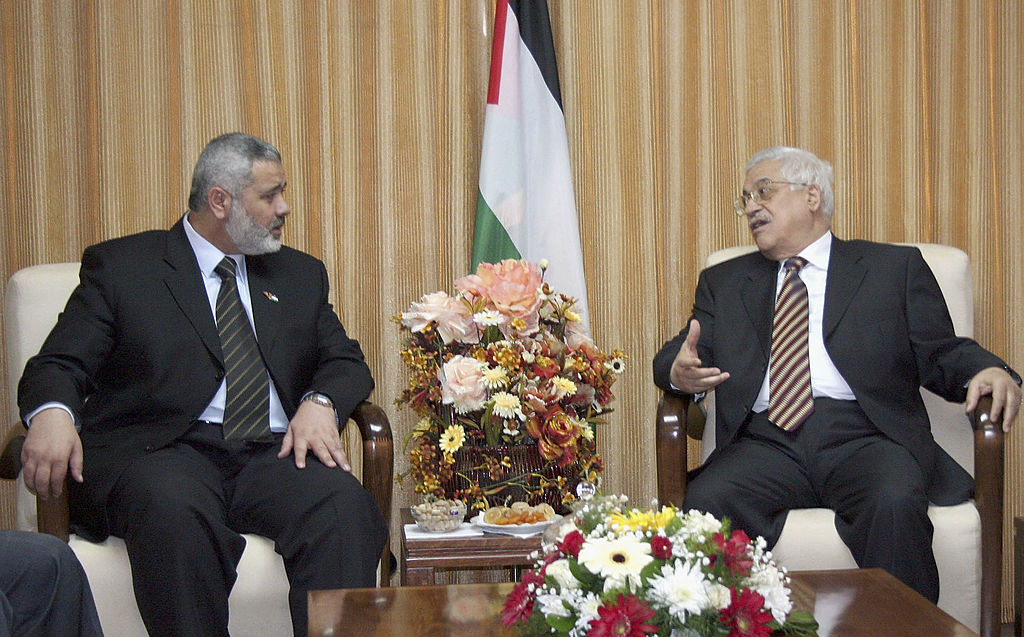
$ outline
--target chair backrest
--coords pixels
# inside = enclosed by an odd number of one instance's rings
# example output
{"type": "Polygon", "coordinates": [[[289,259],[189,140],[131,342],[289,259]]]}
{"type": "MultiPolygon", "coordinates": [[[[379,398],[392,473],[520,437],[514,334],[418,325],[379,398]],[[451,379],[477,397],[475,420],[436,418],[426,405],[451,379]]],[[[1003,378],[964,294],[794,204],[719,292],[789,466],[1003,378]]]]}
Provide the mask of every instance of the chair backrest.
{"type": "MultiPolygon", "coordinates": [[[[6,288],[4,319],[4,335],[6,346],[6,378],[8,387],[10,422],[17,422],[19,416],[16,398],[17,386],[27,361],[38,352],[79,281],[80,262],[72,262],[31,266],[20,270],[11,276],[6,288]]],[[[17,492],[16,527],[23,530],[36,530],[36,514],[35,499],[23,485],[19,476],[17,492]]]]}
{"type": "MultiPolygon", "coordinates": [[[[956,335],[973,338],[974,314],[973,284],[969,258],[963,251],[951,246],[926,243],[907,243],[918,248],[937,279],[951,316],[956,335]]],[[[932,427],[933,435],[940,446],[972,475],[974,466],[973,435],[969,420],[963,410],[962,405],[948,402],[929,391],[922,389],[922,393],[932,427]]],[[[708,415],[702,441],[702,462],[714,449],[714,391],[705,402],[708,415]]],[[[706,267],[752,252],[757,248],[753,245],[728,248],[714,252],[706,259],[706,267]]]]}

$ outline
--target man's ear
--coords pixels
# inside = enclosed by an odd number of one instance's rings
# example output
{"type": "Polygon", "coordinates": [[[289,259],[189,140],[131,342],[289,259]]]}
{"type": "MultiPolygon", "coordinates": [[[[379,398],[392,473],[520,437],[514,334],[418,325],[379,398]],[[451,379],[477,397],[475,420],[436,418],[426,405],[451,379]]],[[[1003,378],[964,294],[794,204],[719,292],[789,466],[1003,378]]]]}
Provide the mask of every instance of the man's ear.
{"type": "Polygon", "coordinates": [[[207,204],[214,216],[220,219],[226,219],[229,215],[232,199],[231,195],[223,188],[215,185],[208,190],[206,199],[207,204]]]}
{"type": "Polygon", "coordinates": [[[806,198],[808,205],[812,211],[819,210],[821,206],[821,190],[819,186],[815,184],[811,184],[807,188],[806,198]]]}

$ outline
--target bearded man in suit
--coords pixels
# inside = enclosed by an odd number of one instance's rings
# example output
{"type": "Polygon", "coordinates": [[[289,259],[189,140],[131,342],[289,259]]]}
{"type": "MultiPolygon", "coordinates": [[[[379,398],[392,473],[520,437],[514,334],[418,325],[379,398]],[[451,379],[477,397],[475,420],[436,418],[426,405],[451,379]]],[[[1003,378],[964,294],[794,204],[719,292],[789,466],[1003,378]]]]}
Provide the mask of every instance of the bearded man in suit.
{"type": "Polygon", "coordinates": [[[932,550],[932,528],[927,515],[928,503],[951,504],[968,499],[972,486],[971,477],[935,444],[919,389],[923,386],[950,401],[964,401],[971,411],[981,395],[993,395],[992,418],[1008,430],[1021,404],[1020,378],[1005,363],[970,339],[956,337],[945,302],[933,274],[916,248],[836,238],[831,231],[833,199],[831,166],[808,151],[774,146],[751,157],[737,211],[744,215],[759,251],[708,268],[700,274],[691,320],[679,334],[665,344],[654,359],[654,378],[658,387],[700,399],[713,388],[716,392],[716,448],[687,486],[684,506],[731,518],[735,526],[776,544],[790,509],[824,507],[834,510],[837,530],[861,567],[882,567],[934,602],[938,600],[938,576],[932,550]],[[776,315],[777,300],[789,310],[776,315]]]}
{"type": "Polygon", "coordinates": [[[38,355],[29,361],[19,386],[19,406],[28,431],[22,452],[27,487],[46,498],[59,494],[69,472],[72,529],[95,542],[111,534],[126,540],[138,606],[151,635],[227,635],[229,597],[245,542],[240,533],[257,533],[273,540],[284,561],[290,584],[289,600],[295,635],[305,635],[307,590],[371,586],[388,531],[374,500],[352,475],[338,433],[357,404],[369,396],[374,384],[357,341],[348,337],[329,301],[326,267],[314,257],[281,245],[282,227],[291,210],[284,197],[286,179],[279,152],[265,140],[235,132],[213,139],[201,153],[194,171],[188,211],[170,230],[156,230],[101,243],[84,250],[79,284],[38,355]]]}

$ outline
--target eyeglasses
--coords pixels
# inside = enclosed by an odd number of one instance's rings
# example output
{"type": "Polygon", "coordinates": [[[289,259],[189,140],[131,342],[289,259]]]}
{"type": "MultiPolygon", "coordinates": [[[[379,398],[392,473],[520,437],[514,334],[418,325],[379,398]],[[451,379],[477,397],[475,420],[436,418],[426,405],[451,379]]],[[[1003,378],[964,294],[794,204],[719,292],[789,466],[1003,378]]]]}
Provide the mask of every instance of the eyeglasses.
{"type": "Polygon", "coordinates": [[[775,180],[767,178],[762,178],[756,182],[753,191],[749,192],[743,192],[740,197],[736,198],[733,203],[737,215],[742,216],[746,214],[746,207],[750,201],[757,203],[763,203],[772,199],[778,190],[777,185],[796,185],[806,187],[810,184],[799,182],[775,180]]]}

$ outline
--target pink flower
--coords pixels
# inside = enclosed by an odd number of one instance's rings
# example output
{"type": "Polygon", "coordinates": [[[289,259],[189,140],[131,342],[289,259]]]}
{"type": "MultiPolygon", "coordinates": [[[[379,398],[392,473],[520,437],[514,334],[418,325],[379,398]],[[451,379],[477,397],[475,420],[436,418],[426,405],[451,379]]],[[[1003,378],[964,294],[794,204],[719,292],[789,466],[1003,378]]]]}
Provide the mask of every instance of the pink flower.
{"type": "Polygon", "coordinates": [[[595,345],[589,334],[585,325],[580,322],[567,322],[565,332],[565,341],[567,346],[572,349],[577,349],[587,345],[595,345]]]}
{"type": "Polygon", "coordinates": [[[457,355],[447,361],[438,372],[438,376],[442,389],[442,403],[451,404],[457,413],[466,413],[482,408],[486,398],[486,389],[483,375],[484,363],[474,358],[457,355]]]}
{"type": "Polygon", "coordinates": [[[402,313],[401,322],[414,333],[424,331],[431,323],[435,324],[438,333],[446,344],[455,341],[466,343],[479,343],[479,334],[469,309],[461,300],[450,298],[443,290],[424,295],[419,302],[412,303],[408,311],[402,313]]]}
{"type": "Polygon", "coordinates": [[[527,334],[537,329],[537,316],[541,301],[539,293],[542,282],[541,272],[537,266],[524,260],[505,259],[497,264],[480,263],[475,274],[468,275],[455,281],[456,288],[470,294],[489,300],[499,312],[510,319],[517,318],[523,319],[527,327],[522,333],[527,334]]]}

